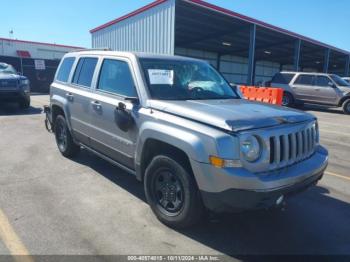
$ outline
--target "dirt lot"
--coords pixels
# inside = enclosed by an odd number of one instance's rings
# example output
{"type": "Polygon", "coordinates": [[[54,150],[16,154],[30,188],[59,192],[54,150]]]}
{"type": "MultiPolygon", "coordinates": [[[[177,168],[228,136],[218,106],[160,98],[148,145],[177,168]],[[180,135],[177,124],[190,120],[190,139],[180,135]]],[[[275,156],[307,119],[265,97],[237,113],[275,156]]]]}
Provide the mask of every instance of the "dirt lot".
{"type": "Polygon", "coordinates": [[[256,254],[350,254],[350,163],[349,159],[350,145],[350,116],[345,116],[339,110],[310,107],[305,108],[319,118],[322,142],[330,151],[330,165],[325,176],[319,185],[291,199],[285,212],[259,212],[213,217],[191,229],[180,231],[170,229],[161,224],[153,215],[146,202],[142,185],[131,176],[102,160],[84,151],[74,160],[68,160],[61,156],[56,148],[54,137],[46,131],[43,125],[44,116],[41,111],[42,106],[48,103],[48,96],[32,96],[32,108],[26,113],[21,112],[17,107],[9,105],[0,105],[0,254],[27,253],[38,255],[67,254],[105,255],[122,254],[128,255],[143,254],[220,254],[231,255],[239,259],[239,255],[256,254]]]}

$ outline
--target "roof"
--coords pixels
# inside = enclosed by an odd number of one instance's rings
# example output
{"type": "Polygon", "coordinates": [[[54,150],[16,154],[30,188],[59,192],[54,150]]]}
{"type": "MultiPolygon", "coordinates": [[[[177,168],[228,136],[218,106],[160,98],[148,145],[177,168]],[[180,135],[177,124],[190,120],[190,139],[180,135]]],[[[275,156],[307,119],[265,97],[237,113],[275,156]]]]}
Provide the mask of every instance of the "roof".
{"type": "Polygon", "coordinates": [[[82,47],[73,46],[67,45],[55,44],[42,42],[30,41],[14,39],[6,38],[1,38],[0,36],[0,41],[7,41],[20,43],[35,44],[48,46],[64,48],[79,49],[85,49],[82,47]]]}
{"type": "MultiPolygon", "coordinates": [[[[235,18],[249,23],[255,24],[261,27],[269,29],[277,32],[309,42],[318,45],[335,50],[339,52],[344,53],[350,55],[350,52],[321,42],[313,39],[290,31],[267,23],[232,11],[209,3],[201,0],[181,0],[183,1],[209,9],[212,11],[218,12],[235,18]]],[[[150,4],[143,7],[123,16],[106,23],[91,30],[90,29],[90,33],[94,33],[108,27],[118,23],[129,18],[137,15],[148,10],[157,6],[169,0],[156,0],[150,4]]]]}
{"type": "Polygon", "coordinates": [[[288,71],[283,71],[279,73],[284,74],[295,74],[310,75],[314,75],[325,76],[332,75],[331,73],[327,73],[315,72],[304,72],[288,71]]]}
{"type": "Polygon", "coordinates": [[[127,58],[134,57],[140,58],[159,59],[170,59],[174,60],[174,59],[178,60],[189,61],[201,61],[203,60],[188,57],[180,56],[168,55],[139,52],[129,52],[113,51],[93,50],[85,50],[87,51],[81,50],[83,51],[71,52],[66,55],[67,56],[74,56],[78,55],[82,56],[87,55],[97,55],[112,56],[116,56],[129,57],[127,58]]]}

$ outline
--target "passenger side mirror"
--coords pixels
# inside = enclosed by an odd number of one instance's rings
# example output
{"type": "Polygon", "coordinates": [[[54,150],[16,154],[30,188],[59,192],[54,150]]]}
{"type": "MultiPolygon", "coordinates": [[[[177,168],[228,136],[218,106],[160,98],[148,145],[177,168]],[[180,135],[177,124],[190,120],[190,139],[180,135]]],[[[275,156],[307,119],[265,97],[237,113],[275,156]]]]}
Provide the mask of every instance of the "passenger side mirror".
{"type": "Polygon", "coordinates": [[[329,86],[333,88],[336,88],[336,86],[333,82],[329,82],[328,85],[329,86]]]}

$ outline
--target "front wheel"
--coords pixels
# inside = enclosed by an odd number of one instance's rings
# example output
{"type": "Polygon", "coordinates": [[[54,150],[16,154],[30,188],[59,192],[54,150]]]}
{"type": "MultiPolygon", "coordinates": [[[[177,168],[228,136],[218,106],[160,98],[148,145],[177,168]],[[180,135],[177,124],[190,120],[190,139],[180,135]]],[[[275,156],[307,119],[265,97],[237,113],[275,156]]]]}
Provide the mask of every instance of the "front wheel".
{"type": "Polygon", "coordinates": [[[350,99],[347,99],[343,104],[343,112],[348,115],[350,114],[350,99]]]}
{"type": "Polygon", "coordinates": [[[188,227],[196,223],[201,217],[204,210],[199,191],[193,176],[184,166],[181,162],[164,155],[159,155],[154,158],[146,169],[144,182],[144,186],[147,200],[152,210],[159,220],[170,227],[179,228],[183,228],[188,227]]]}
{"type": "Polygon", "coordinates": [[[69,130],[67,126],[66,120],[62,115],[58,115],[55,121],[55,126],[54,126],[56,142],[59,150],[63,156],[68,157],[73,157],[79,152],[80,148],[79,146],[74,143],[73,139],[69,130]]]}
{"type": "Polygon", "coordinates": [[[30,98],[25,98],[19,102],[19,105],[21,109],[28,109],[30,106],[30,98]]]}

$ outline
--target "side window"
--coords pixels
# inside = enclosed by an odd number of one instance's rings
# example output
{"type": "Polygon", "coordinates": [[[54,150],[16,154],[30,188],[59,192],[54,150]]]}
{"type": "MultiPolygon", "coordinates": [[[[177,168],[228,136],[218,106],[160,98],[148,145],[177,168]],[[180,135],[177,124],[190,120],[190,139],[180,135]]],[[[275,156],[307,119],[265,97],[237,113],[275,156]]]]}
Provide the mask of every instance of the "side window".
{"type": "Polygon", "coordinates": [[[73,83],[87,87],[90,87],[98,59],[96,58],[80,58],[79,61],[75,71],[73,79],[73,83]]]}
{"type": "Polygon", "coordinates": [[[108,92],[123,96],[132,97],[136,97],[137,95],[135,88],[134,82],[127,62],[109,59],[105,59],[102,65],[97,88],[99,90],[108,92]]]}
{"type": "Polygon", "coordinates": [[[325,76],[318,76],[317,79],[316,85],[319,86],[325,87],[329,87],[329,83],[333,82],[327,77],[325,76]]]}
{"type": "Polygon", "coordinates": [[[291,80],[292,80],[295,75],[296,74],[282,73],[278,73],[272,78],[271,82],[273,83],[282,84],[289,84],[291,80]]]}
{"type": "Polygon", "coordinates": [[[75,60],[75,58],[73,57],[67,57],[69,58],[65,58],[62,63],[57,74],[56,80],[63,82],[67,82],[73,65],[75,60]]]}
{"type": "Polygon", "coordinates": [[[316,78],[312,75],[300,75],[296,80],[294,84],[305,85],[310,85],[308,86],[314,85],[314,78],[316,78]]]}

